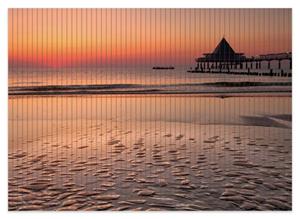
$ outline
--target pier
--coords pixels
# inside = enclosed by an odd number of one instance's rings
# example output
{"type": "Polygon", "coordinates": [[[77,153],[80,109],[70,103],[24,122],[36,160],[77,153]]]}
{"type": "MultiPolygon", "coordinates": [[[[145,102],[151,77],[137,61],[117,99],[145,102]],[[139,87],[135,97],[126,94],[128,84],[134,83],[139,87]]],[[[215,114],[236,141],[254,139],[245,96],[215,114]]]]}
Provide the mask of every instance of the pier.
{"type": "Polygon", "coordinates": [[[260,76],[269,76],[288,77],[292,77],[292,53],[290,52],[269,54],[247,57],[242,53],[236,53],[232,48],[225,38],[223,38],[212,53],[204,53],[202,57],[196,58],[197,66],[193,69],[191,69],[187,72],[196,73],[204,73],[227,74],[249,75],[260,76]]]}

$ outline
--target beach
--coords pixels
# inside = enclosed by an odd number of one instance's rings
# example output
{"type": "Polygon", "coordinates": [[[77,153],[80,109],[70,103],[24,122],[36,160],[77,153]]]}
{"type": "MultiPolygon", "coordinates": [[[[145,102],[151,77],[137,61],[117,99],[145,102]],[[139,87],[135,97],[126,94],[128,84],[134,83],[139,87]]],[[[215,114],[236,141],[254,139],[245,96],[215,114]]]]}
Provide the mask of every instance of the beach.
{"type": "Polygon", "coordinates": [[[292,87],[294,83],[292,35],[292,8],[98,8],[12,8],[8,9],[8,61],[8,156],[8,211],[15,211],[292,211],[292,87]]]}
{"type": "Polygon", "coordinates": [[[170,210],[292,210],[292,135],[291,96],[287,93],[260,93],[260,95],[227,93],[227,96],[198,94],[146,95],[81,95],[9,95],[9,105],[9,210],[170,210]]]}

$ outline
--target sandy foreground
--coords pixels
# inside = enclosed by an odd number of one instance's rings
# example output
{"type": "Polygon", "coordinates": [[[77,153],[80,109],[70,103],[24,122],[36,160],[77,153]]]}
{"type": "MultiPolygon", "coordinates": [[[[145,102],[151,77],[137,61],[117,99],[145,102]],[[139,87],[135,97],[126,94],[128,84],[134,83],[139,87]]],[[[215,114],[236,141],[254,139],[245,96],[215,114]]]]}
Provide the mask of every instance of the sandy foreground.
{"type": "MultiPolygon", "coordinates": [[[[9,210],[291,210],[292,202],[292,165],[290,99],[263,98],[263,102],[267,107],[260,108],[262,99],[239,98],[239,110],[210,114],[211,109],[206,107],[208,102],[216,108],[232,105],[233,98],[212,98],[201,100],[202,105],[193,99],[186,102],[186,98],[172,100],[162,109],[158,107],[155,116],[148,116],[147,107],[142,108],[144,100],[134,100],[142,109],[129,114],[116,111],[95,116],[92,110],[90,116],[81,110],[75,110],[78,114],[70,119],[68,112],[72,112],[77,107],[68,107],[66,115],[54,110],[59,105],[49,97],[34,99],[10,98],[9,143],[9,210]],[[41,114],[28,110],[17,111],[15,106],[33,106],[40,101],[47,101],[51,106],[48,113],[41,114]],[[198,117],[188,116],[186,120],[182,119],[184,115],[188,115],[186,109],[189,105],[184,103],[195,103],[192,114],[202,115],[198,117]],[[175,107],[172,101],[177,104],[178,113],[173,114],[171,108],[175,107]],[[253,106],[250,110],[247,104],[253,106]],[[136,114],[141,114],[137,120],[136,114]],[[85,115],[84,118],[77,115],[85,115]],[[203,115],[207,115],[204,120],[203,115]]],[[[107,105],[110,100],[101,98],[91,102],[107,105]]],[[[156,107],[161,99],[150,100],[156,107]]],[[[64,99],[69,106],[75,99],[64,99]]],[[[124,104],[132,104],[131,100],[125,100],[124,104]]],[[[111,107],[116,107],[112,102],[111,107]]]]}

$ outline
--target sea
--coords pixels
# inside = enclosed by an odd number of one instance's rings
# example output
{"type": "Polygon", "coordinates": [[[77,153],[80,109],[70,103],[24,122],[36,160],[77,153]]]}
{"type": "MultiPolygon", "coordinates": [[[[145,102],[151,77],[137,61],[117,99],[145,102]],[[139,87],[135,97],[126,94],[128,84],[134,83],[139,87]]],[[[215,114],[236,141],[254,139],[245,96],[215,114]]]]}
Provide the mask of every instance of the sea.
{"type": "MultiPolygon", "coordinates": [[[[92,67],[86,68],[82,67],[78,68],[38,68],[11,68],[9,72],[9,95],[34,95],[85,94],[230,94],[269,93],[291,93],[292,82],[291,77],[265,76],[256,76],[235,74],[217,73],[188,73],[189,68],[180,66],[172,70],[153,70],[151,66],[146,67],[92,67]]],[[[258,71],[265,72],[265,70],[253,70],[258,71]]]]}

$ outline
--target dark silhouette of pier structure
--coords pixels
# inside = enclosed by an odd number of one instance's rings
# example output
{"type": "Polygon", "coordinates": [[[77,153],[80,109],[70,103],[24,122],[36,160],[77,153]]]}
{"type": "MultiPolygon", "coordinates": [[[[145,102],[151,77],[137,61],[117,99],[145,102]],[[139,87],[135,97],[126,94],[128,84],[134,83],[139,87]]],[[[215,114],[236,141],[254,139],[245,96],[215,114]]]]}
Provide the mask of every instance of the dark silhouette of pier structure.
{"type": "Polygon", "coordinates": [[[195,73],[211,73],[232,74],[247,75],[266,76],[270,76],[291,77],[292,73],[292,52],[261,55],[257,56],[247,57],[242,53],[236,53],[228,43],[225,38],[223,38],[212,53],[204,53],[202,57],[196,59],[197,65],[194,69],[189,70],[188,72],[195,73]]]}

